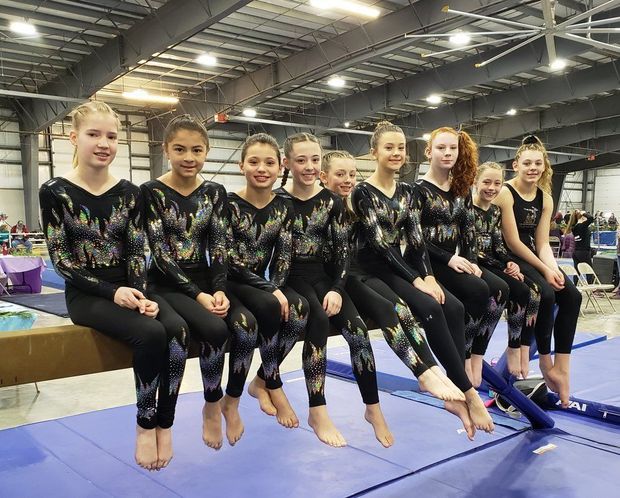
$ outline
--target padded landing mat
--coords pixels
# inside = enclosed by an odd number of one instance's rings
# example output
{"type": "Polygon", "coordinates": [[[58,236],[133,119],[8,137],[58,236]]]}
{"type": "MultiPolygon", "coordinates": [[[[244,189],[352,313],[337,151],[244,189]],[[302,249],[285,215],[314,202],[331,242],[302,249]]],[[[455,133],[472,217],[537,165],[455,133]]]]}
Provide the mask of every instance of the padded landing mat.
{"type": "Polygon", "coordinates": [[[590,496],[617,496],[617,477],[620,472],[620,455],[572,442],[553,430],[522,433],[499,444],[452,460],[370,491],[355,496],[398,498],[409,496],[475,497],[484,498],[498,497],[507,498],[543,497],[574,498],[590,496]],[[554,444],[555,448],[542,454],[536,454],[532,451],[548,444],[554,444]]]}
{"type": "Polygon", "coordinates": [[[256,401],[244,395],[241,402],[241,413],[245,423],[245,435],[233,449],[226,444],[218,453],[205,447],[201,439],[201,392],[180,396],[174,429],[175,457],[168,469],[150,474],[133,463],[134,425],[135,408],[131,406],[116,408],[0,431],[0,496],[4,498],[57,497],[165,497],[224,496],[228,498],[245,497],[342,497],[357,493],[465,452],[478,450],[519,433],[499,426],[494,435],[478,434],[475,442],[469,442],[459,430],[458,420],[443,410],[380,392],[382,407],[397,441],[392,448],[385,449],[375,440],[371,426],[363,420],[363,407],[356,385],[328,377],[326,390],[332,418],[348,440],[348,448],[334,449],[320,443],[305,424],[307,397],[301,371],[284,375],[285,388],[303,423],[299,429],[289,430],[280,427],[273,418],[260,413],[256,401]]]}
{"type": "Polygon", "coordinates": [[[53,314],[65,318],[69,316],[67,310],[64,292],[53,292],[55,293],[41,294],[19,294],[0,297],[1,300],[21,305],[25,307],[53,314]]]}

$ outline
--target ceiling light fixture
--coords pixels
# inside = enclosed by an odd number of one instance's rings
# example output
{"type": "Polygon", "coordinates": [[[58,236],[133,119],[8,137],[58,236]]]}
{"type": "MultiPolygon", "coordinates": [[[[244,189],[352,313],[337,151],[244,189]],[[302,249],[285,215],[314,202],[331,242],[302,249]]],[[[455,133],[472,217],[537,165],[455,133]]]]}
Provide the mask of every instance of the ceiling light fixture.
{"type": "Polygon", "coordinates": [[[567,64],[566,60],[560,58],[556,58],[551,62],[550,66],[549,66],[552,71],[557,71],[561,70],[565,68],[567,64]]]}
{"type": "Polygon", "coordinates": [[[17,34],[28,36],[32,36],[37,34],[37,30],[34,25],[28,22],[12,21],[9,27],[11,31],[17,34]]]}
{"type": "Polygon", "coordinates": [[[442,98],[441,96],[436,94],[432,94],[427,97],[426,100],[429,104],[437,104],[441,103],[443,99],[442,98]]]}
{"type": "Polygon", "coordinates": [[[347,128],[351,127],[350,126],[350,121],[349,123],[348,121],[344,123],[344,127],[347,128]]]}
{"type": "Polygon", "coordinates": [[[364,17],[377,18],[381,13],[379,9],[369,6],[357,1],[351,0],[340,0],[336,2],[332,0],[310,0],[309,4],[313,7],[324,10],[337,10],[364,17]]]}
{"type": "Polygon", "coordinates": [[[471,41],[471,37],[466,33],[462,32],[458,32],[449,37],[449,42],[454,45],[461,46],[467,45],[471,41]]]}
{"type": "Polygon", "coordinates": [[[197,57],[196,62],[197,62],[202,65],[209,66],[215,66],[217,63],[217,58],[211,54],[205,53],[197,57]]]}
{"type": "Polygon", "coordinates": [[[242,113],[244,116],[252,118],[256,117],[257,113],[257,112],[255,109],[251,108],[247,108],[243,109],[242,113]]]}
{"type": "Polygon", "coordinates": [[[345,86],[345,81],[342,77],[338,76],[333,76],[327,82],[329,86],[336,88],[341,88],[345,86]]]}
{"type": "Polygon", "coordinates": [[[147,102],[160,103],[164,103],[173,104],[178,103],[179,99],[177,97],[158,95],[153,95],[149,94],[146,90],[141,89],[137,89],[130,92],[123,92],[122,97],[131,100],[138,100],[147,102]]]}
{"type": "Polygon", "coordinates": [[[507,111],[506,110],[506,115],[513,116],[517,114],[517,110],[514,108],[512,108],[507,111]]]}
{"type": "Polygon", "coordinates": [[[424,133],[422,136],[423,139],[427,141],[430,140],[431,136],[431,134],[429,133],[424,133]]]}

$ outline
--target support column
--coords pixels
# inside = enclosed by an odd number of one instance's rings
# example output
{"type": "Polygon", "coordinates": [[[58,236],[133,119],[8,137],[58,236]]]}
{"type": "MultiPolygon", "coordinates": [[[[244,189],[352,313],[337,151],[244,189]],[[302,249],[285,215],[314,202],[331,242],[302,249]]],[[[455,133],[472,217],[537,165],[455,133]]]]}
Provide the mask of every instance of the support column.
{"type": "Polygon", "coordinates": [[[410,159],[400,171],[399,180],[407,183],[412,184],[417,180],[421,163],[426,161],[427,159],[424,153],[426,145],[425,141],[416,140],[412,140],[407,143],[407,152],[410,159]]]}
{"type": "Polygon", "coordinates": [[[157,116],[147,120],[149,147],[150,178],[155,179],[164,174],[168,169],[166,160],[163,151],[163,134],[168,121],[157,116]]]}
{"type": "MultiPolygon", "coordinates": [[[[39,184],[39,151],[38,134],[32,133],[24,133],[20,135],[21,157],[24,199],[25,215],[25,222],[31,231],[37,231],[39,226],[39,200],[38,196],[39,184]]],[[[22,122],[20,120],[20,130],[24,129],[22,122]]]]}

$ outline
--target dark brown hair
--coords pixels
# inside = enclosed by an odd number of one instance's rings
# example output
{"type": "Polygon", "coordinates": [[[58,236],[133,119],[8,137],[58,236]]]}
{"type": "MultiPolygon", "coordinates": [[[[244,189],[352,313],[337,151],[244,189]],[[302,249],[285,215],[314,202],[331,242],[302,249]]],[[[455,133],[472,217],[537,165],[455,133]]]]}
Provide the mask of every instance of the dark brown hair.
{"type": "Polygon", "coordinates": [[[163,142],[165,146],[171,142],[179,130],[185,130],[194,131],[200,134],[205,144],[207,151],[210,149],[208,134],[206,129],[201,121],[188,114],[184,114],[175,117],[167,125],[164,132],[163,142]]]}
{"type": "Polygon", "coordinates": [[[241,163],[245,160],[247,154],[247,150],[252,146],[256,144],[263,144],[271,146],[276,154],[279,165],[281,162],[281,155],[278,143],[274,137],[266,133],[256,133],[258,134],[249,135],[244,142],[241,152],[241,163]]]}

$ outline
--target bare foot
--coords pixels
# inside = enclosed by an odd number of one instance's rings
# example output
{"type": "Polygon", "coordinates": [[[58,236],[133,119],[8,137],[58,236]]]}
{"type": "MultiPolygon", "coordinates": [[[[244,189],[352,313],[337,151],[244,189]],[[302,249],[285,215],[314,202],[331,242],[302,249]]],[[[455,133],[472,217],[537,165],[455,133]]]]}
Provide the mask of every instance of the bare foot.
{"type": "Polygon", "coordinates": [[[271,401],[277,412],[276,418],[280,424],[287,428],[297,428],[299,425],[299,421],[282,388],[269,390],[268,391],[271,401]]]}
{"type": "Polygon", "coordinates": [[[480,355],[472,354],[471,359],[471,375],[472,373],[471,381],[473,386],[477,389],[481,385],[482,379],[482,367],[484,356],[480,355]]]}
{"type": "Polygon", "coordinates": [[[520,378],[521,376],[522,365],[521,364],[521,353],[520,348],[514,348],[508,347],[506,350],[507,364],[509,373],[515,377],[520,378]]]}
{"type": "Polygon", "coordinates": [[[551,391],[558,393],[559,391],[559,386],[555,383],[553,378],[549,377],[548,372],[552,370],[554,367],[553,361],[550,354],[544,355],[539,355],[539,365],[543,376],[547,386],[551,391]]]}
{"type": "Polygon", "coordinates": [[[465,393],[467,407],[472,421],[477,429],[483,430],[488,433],[494,432],[494,423],[485,406],[477,392],[473,387],[465,393]]]}
{"type": "Polygon", "coordinates": [[[521,376],[524,380],[528,377],[529,373],[529,368],[530,356],[529,358],[530,350],[530,346],[520,346],[521,376]]]}
{"type": "Polygon", "coordinates": [[[462,423],[468,438],[473,442],[476,429],[471,419],[468,409],[467,404],[463,401],[446,401],[444,405],[446,410],[461,419],[462,423]]]}
{"type": "Polygon", "coordinates": [[[229,443],[232,447],[240,440],[244,432],[244,426],[238,410],[240,398],[235,398],[225,395],[222,401],[222,414],[226,423],[226,435],[229,443]]]}
{"type": "Polygon", "coordinates": [[[324,443],[334,447],[343,447],[347,445],[346,441],[340,432],[333,423],[330,418],[325,405],[310,408],[309,411],[308,423],[313,429],[318,438],[324,443]]]}
{"type": "Polygon", "coordinates": [[[548,386],[550,381],[557,389],[551,389],[558,394],[560,398],[562,408],[568,408],[570,401],[569,369],[569,354],[556,354],[555,365],[543,375],[548,386]]]}
{"type": "Polygon", "coordinates": [[[454,397],[454,392],[430,369],[428,369],[418,376],[418,381],[420,390],[431,394],[436,397],[445,401],[459,399],[454,397]]]}
{"type": "Polygon", "coordinates": [[[429,369],[451,390],[451,396],[452,400],[465,401],[465,397],[461,390],[449,379],[439,366],[435,365],[429,369]]]}
{"type": "Polygon", "coordinates": [[[275,416],[277,412],[277,408],[273,404],[268,391],[265,386],[265,381],[259,377],[257,375],[248,386],[248,392],[250,395],[258,400],[260,408],[263,412],[270,416],[275,416]]]}
{"type": "Polygon", "coordinates": [[[222,414],[220,401],[215,402],[205,402],[202,412],[203,420],[203,442],[209,447],[218,450],[222,447],[223,440],[222,429],[222,414]]]}
{"type": "Polygon", "coordinates": [[[465,368],[466,374],[472,385],[474,384],[472,368],[471,361],[471,359],[466,359],[465,362],[465,368]]]}
{"type": "Polygon", "coordinates": [[[138,465],[145,469],[150,471],[157,470],[157,462],[158,458],[157,449],[157,442],[156,429],[145,429],[139,426],[136,426],[136,443],[135,460],[138,465]]]}
{"type": "Polygon", "coordinates": [[[156,427],[157,449],[158,456],[157,467],[158,470],[167,467],[173,457],[172,436],[172,432],[171,428],[166,428],[156,427]]]}
{"type": "Polygon", "coordinates": [[[386,449],[394,444],[394,438],[387,425],[387,423],[381,410],[379,403],[376,404],[366,405],[365,416],[364,414],[365,420],[371,424],[374,430],[376,438],[386,449]]]}

